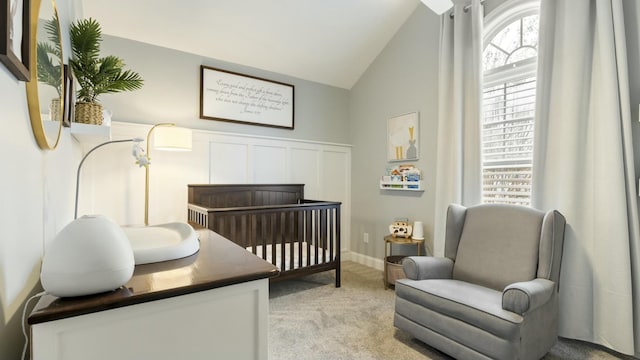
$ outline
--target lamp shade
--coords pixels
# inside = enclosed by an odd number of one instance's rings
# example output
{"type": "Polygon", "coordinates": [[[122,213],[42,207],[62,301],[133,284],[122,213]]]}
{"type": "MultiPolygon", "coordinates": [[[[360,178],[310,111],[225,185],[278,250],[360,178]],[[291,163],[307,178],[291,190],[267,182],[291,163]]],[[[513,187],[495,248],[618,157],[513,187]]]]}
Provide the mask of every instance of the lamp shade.
{"type": "Polygon", "coordinates": [[[412,237],[413,239],[420,240],[424,239],[424,225],[422,221],[415,221],[413,227],[412,231],[413,229],[412,237]]]}
{"type": "Polygon", "coordinates": [[[103,215],[86,215],[74,220],[62,229],[47,247],[43,260],[40,278],[43,288],[47,293],[60,297],[68,297],[81,296],[100,293],[116,289],[123,285],[131,279],[134,268],[134,257],[132,248],[127,236],[120,226],[103,215]]]}
{"type": "Polygon", "coordinates": [[[443,14],[443,13],[452,8],[454,4],[451,0],[421,0],[422,2],[434,12],[439,15],[443,14]]]}
{"type": "Polygon", "coordinates": [[[192,149],[192,132],[190,129],[172,126],[156,127],[153,134],[154,135],[153,144],[155,149],[164,150],[188,151],[192,149]]]}

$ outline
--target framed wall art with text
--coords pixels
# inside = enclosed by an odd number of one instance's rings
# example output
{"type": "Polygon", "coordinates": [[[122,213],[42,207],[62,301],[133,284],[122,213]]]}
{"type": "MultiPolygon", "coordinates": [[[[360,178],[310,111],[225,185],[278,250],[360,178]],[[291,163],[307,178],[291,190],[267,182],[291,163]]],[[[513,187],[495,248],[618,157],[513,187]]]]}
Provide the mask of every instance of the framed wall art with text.
{"type": "Polygon", "coordinates": [[[217,120],[289,129],[294,129],[294,86],[292,85],[205,66],[201,66],[200,113],[200,119],[217,120]]]}

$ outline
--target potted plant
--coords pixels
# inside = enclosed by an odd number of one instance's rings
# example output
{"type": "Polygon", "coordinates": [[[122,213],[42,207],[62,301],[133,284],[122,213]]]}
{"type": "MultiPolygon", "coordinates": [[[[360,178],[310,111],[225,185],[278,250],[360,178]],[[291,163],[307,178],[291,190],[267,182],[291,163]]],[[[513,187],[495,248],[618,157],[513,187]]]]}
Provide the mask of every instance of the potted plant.
{"type": "Polygon", "coordinates": [[[54,18],[45,22],[44,27],[48,35],[49,41],[41,41],[37,43],[37,77],[39,82],[49,85],[55,89],[58,96],[52,99],[50,107],[51,120],[60,121],[61,112],[62,82],[62,64],[60,63],[62,58],[62,53],[57,15],[54,15],[54,18]]]}
{"type": "Polygon", "coordinates": [[[102,124],[102,105],[98,103],[97,99],[100,94],[137,90],[142,87],[143,81],[140,75],[133,71],[124,69],[125,64],[119,57],[111,56],[100,57],[100,45],[102,37],[100,24],[93,18],[78,20],[70,25],[70,35],[72,55],[70,64],[81,88],[76,92],[75,121],[83,123],[102,124]]]}

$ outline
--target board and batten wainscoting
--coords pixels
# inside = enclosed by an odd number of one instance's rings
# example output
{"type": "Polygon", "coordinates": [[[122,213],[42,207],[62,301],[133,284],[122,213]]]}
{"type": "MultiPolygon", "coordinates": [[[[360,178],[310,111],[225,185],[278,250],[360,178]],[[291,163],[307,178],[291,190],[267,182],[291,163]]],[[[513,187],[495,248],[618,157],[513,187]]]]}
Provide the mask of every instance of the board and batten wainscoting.
{"type": "MultiPolygon", "coordinates": [[[[305,198],[341,202],[342,252],[348,256],[351,215],[351,145],[302,140],[218,132],[194,129],[192,151],[187,153],[155,150],[151,150],[149,205],[149,223],[156,224],[187,220],[187,184],[251,184],[296,183],[305,184],[305,198]]],[[[84,164],[81,180],[82,185],[79,197],[79,214],[104,214],[120,225],[134,225],[143,223],[144,207],[144,169],[139,169],[131,155],[131,146],[125,144],[94,153],[91,160],[84,164]]],[[[151,125],[120,122],[114,121],[111,126],[111,138],[115,140],[136,137],[144,137],[151,125]]],[[[107,139],[97,140],[81,144],[85,151],[107,139]]]]}

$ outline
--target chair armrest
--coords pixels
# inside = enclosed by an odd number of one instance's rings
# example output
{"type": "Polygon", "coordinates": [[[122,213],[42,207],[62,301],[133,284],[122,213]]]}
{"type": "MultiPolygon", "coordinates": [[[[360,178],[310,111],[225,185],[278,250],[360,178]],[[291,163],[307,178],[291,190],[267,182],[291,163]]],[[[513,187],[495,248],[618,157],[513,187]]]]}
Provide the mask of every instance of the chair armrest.
{"type": "Polygon", "coordinates": [[[404,258],[402,263],[404,272],[407,278],[414,280],[437,279],[450,279],[452,275],[453,263],[451,259],[444,257],[418,256],[410,256],[404,258]]]}
{"type": "Polygon", "coordinates": [[[502,309],[517,313],[521,315],[528,311],[532,311],[548,302],[555,288],[555,283],[547,279],[539,278],[530,281],[513,283],[504,288],[502,298],[502,309]]]}

